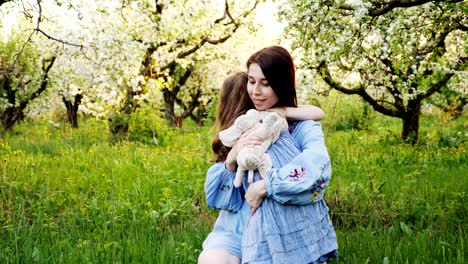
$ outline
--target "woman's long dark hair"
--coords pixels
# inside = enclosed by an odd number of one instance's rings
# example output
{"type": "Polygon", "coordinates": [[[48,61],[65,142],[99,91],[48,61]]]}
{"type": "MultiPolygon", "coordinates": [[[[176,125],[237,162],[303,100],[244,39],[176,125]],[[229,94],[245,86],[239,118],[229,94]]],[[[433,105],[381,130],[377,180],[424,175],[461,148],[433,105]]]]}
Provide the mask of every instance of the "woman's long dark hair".
{"type": "Polygon", "coordinates": [[[247,70],[250,65],[255,63],[259,65],[265,77],[277,96],[279,100],[275,106],[279,107],[284,106],[297,107],[297,103],[295,83],[295,69],[293,60],[289,52],[284,48],[280,46],[271,46],[262,49],[251,55],[247,62],[247,70]]]}

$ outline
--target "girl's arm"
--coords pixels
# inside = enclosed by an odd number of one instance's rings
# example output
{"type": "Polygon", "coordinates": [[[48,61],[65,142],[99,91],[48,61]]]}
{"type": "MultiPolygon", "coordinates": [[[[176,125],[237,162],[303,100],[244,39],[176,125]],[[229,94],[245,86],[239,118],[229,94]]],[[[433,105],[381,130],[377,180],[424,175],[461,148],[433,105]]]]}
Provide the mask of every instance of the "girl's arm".
{"type": "Polygon", "coordinates": [[[243,201],[243,197],[241,192],[244,192],[242,186],[238,188],[233,186],[233,180],[235,176],[236,172],[229,171],[225,166],[225,162],[218,162],[210,167],[208,170],[205,182],[205,188],[206,198],[208,206],[214,209],[223,210],[227,210],[232,212],[236,212],[242,207],[243,201]]]}
{"type": "Polygon", "coordinates": [[[205,182],[205,192],[208,206],[215,209],[227,210],[233,212],[237,212],[242,206],[244,199],[243,193],[245,192],[242,186],[238,188],[234,187],[233,182],[236,175],[237,165],[237,154],[240,148],[248,146],[253,146],[262,144],[264,142],[257,136],[252,135],[256,128],[253,128],[244,132],[230,150],[225,162],[219,162],[211,166],[208,170],[205,182]]]}
{"type": "Polygon", "coordinates": [[[321,120],[324,116],[324,111],[320,108],[315,106],[309,105],[301,105],[303,106],[293,107],[278,107],[272,108],[268,111],[273,111],[277,113],[281,116],[289,120],[313,120],[317,121],[321,120]]]}

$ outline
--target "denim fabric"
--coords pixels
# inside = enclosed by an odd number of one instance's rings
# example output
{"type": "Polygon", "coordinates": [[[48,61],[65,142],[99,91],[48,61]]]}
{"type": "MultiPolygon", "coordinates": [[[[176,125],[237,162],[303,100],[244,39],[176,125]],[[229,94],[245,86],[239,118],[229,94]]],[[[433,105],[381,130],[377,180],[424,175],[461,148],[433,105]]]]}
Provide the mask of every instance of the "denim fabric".
{"type": "MultiPolygon", "coordinates": [[[[208,171],[205,186],[208,205],[213,208],[222,210],[215,224],[214,228],[203,244],[203,250],[216,248],[224,249],[236,256],[242,257],[242,263],[313,263],[317,261],[328,260],[327,255],[337,251],[336,235],[328,215],[328,208],[322,198],[324,190],[329,182],[331,174],[330,162],[323,138],[323,134],[319,123],[312,121],[304,121],[298,123],[291,135],[287,132],[283,132],[280,137],[268,150],[274,167],[265,180],[269,194],[255,214],[250,217],[248,204],[244,202],[243,195],[249,184],[244,181],[244,187],[234,188],[232,183],[235,173],[226,170],[223,163],[214,164],[208,171]]],[[[259,178],[258,172],[255,172],[255,179],[259,178]]]]}

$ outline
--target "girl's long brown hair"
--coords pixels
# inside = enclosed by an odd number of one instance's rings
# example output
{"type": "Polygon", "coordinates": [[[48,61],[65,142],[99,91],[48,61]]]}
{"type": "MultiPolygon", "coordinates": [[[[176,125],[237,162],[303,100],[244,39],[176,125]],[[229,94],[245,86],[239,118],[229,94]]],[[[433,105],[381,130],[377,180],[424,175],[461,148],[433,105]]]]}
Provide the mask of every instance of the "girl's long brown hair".
{"type": "Polygon", "coordinates": [[[212,148],[214,155],[213,161],[216,162],[225,161],[230,149],[232,149],[223,145],[218,136],[219,131],[223,130],[233,125],[236,118],[245,113],[250,109],[255,108],[247,92],[247,73],[243,72],[238,72],[227,77],[222,86],[219,92],[219,99],[216,112],[215,133],[212,143],[212,148]]]}

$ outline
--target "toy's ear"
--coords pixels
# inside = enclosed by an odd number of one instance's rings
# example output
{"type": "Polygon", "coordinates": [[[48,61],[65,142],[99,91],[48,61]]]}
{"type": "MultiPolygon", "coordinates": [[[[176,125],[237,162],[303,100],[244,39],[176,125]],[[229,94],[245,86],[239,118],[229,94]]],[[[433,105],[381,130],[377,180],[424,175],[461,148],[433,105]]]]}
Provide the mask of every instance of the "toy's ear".
{"type": "Polygon", "coordinates": [[[255,109],[251,109],[247,111],[245,115],[249,117],[250,118],[255,118],[253,119],[259,120],[260,116],[260,112],[255,109]]]}
{"type": "Polygon", "coordinates": [[[253,127],[259,120],[259,113],[256,109],[251,109],[246,112],[246,114],[237,117],[233,125],[226,129],[219,132],[219,137],[224,146],[232,147],[237,141],[243,132],[253,127]]]}
{"type": "Polygon", "coordinates": [[[271,133],[271,138],[272,142],[274,142],[278,139],[281,132],[288,129],[288,124],[286,120],[285,119],[278,116],[279,117],[274,123],[272,126],[271,133]]]}
{"type": "Polygon", "coordinates": [[[219,134],[218,134],[221,141],[226,147],[231,147],[235,144],[242,133],[239,129],[234,126],[232,126],[228,128],[219,132],[219,134]]]}

